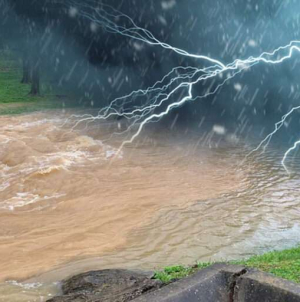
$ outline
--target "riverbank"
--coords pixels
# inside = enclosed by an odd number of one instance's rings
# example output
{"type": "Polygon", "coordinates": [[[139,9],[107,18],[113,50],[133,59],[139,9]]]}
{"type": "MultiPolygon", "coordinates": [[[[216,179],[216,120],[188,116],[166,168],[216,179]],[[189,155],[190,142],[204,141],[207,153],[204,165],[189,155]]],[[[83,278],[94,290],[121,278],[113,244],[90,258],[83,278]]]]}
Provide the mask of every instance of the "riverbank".
{"type": "MultiPolygon", "coordinates": [[[[281,251],[275,251],[266,253],[262,255],[254,256],[246,260],[238,261],[233,261],[227,263],[231,264],[243,265],[247,267],[258,269],[265,272],[270,273],[278,277],[298,283],[300,283],[300,246],[298,247],[281,251]]],[[[202,269],[208,267],[214,263],[205,262],[207,263],[197,263],[196,265],[188,267],[182,266],[176,266],[166,267],[164,270],[156,272],[155,278],[165,283],[168,283],[174,280],[183,278],[191,275],[197,272],[202,269]]]]}
{"type": "Polygon", "coordinates": [[[119,269],[92,271],[77,275],[62,281],[62,294],[47,301],[52,302],[85,301],[96,302],[101,296],[101,301],[114,302],[140,301],[138,302],[157,301],[191,302],[198,301],[235,301],[240,302],[251,301],[275,301],[279,302],[292,301],[300,301],[300,286],[295,284],[300,282],[299,273],[300,247],[292,249],[267,253],[263,255],[253,257],[248,260],[228,263],[199,263],[192,267],[175,266],[166,268],[161,272],[156,273],[119,269]],[[281,277],[295,282],[289,282],[276,277],[281,277]]]}
{"type": "Polygon", "coordinates": [[[5,50],[0,50],[0,115],[13,115],[34,112],[49,109],[56,109],[71,108],[75,106],[77,102],[75,96],[70,97],[68,92],[54,84],[54,86],[50,84],[50,79],[43,78],[40,87],[40,95],[30,95],[31,83],[22,83],[22,62],[11,50],[7,49],[5,50]]]}

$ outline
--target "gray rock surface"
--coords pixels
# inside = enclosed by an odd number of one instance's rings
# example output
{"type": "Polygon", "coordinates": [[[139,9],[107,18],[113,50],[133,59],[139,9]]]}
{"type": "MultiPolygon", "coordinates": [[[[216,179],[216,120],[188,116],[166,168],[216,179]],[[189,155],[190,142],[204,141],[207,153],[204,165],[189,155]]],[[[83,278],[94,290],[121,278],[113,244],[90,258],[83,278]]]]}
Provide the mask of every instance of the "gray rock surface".
{"type": "Polygon", "coordinates": [[[272,275],[255,270],[250,270],[248,273],[237,279],[234,297],[233,301],[236,302],[300,302],[300,286],[292,282],[278,278],[272,275]]]}
{"type": "Polygon", "coordinates": [[[160,288],[162,284],[160,281],[152,279],[153,274],[141,272],[124,270],[103,270],[99,271],[93,271],[78,275],[63,281],[62,285],[63,295],[49,300],[47,302],[95,302],[127,302],[147,292],[160,288]]]}
{"type": "Polygon", "coordinates": [[[237,278],[246,272],[245,267],[241,266],[235,266],[224,264],[216,264],[204,269],[193,275],[184,279],[178,281],[162,288],[133,300],[132,302],[233,302],[232,297],[233,299],[234,289],[237,278]]]}
{"type": "Polygon", "coordinates": [[[249,270],[242,266],[229,265],[225,264],[216,264],[202,270],[191,276],[165,286],[159,281],[152,279],[152,275],[142,272],[122,270],[107,270],[90,272],[75,276],[63,282],[63,295],[47,301],[49,302],[125,302],[129,301],[136,302],[300,302],[300,286],[296,284],[256,270],[249,270]]]}

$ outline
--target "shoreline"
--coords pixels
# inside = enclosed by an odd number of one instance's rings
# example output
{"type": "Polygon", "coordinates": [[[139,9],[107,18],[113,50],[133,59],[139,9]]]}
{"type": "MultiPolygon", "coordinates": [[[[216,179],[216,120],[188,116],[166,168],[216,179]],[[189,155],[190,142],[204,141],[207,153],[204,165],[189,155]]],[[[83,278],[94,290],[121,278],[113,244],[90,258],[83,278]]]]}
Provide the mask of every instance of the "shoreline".
{"type": "Polygon", "coordinates": [[[183,294],[189,296],[191,289],[189,286],[195,286],[195,279],[200,292],[195,291],[199,296],[202,290],[206,295],[209,287],[209,293],[216,295],[220,288],[225,287],[225,291],[232,291],[232,295],[238,295],[237,292],[244,291],[248,291],[247,295],[251,295],[252,292],[260,291],[262,287],[265,291],[266,298],[271,295],[293,296],[296,291],[296,295],[300,296],[299,286],[294,283],[300,283],[300,246],[295,248],[286,250],[269,252],[259,256],[252,257],[247,260],[225,262],[207,263],[199,263],[193,266],[175,266],[165,267],[162,271],[152,272],[133,270],[112,269],[96,271],[91,271],[73,276],[67,279],[61,281],[61,292],[56,296],[47,301],[52,302],[77,301],[98,301],[99,296],[104,301],[129,301],[133,300],[142,301],[151,301],[155,298],[158,301],[172,293],[172,298],[175,292],[176,301],[190,301],[180,298],[183,294]],[[231,285],[232,278],[236,278],[234,284],[238,282],[241,284],[246,282],[242,290],[234,285],[236,292],[233,289],[231,285]],[[207,283],[208,277],[213,279],[207,283]],[[251,281],[249,286],[249,281],[244,281],[248,278],[251,281]],[[227,279],[231,281],[226,281],[225,284],[221,284],[227,279]],[[220,274],[224,275],[220,280],[220,274]]]}
{"type": "MultiPolygon", "coordinates": [[[[244,260],[234,261],[225,261],[226,264],[243,265],[248,268],[253,268],[258,269],[267,273],[270,273],[277,277],[281,278],[298,283],[300,283],[300,246],[294,248],[268,252],[261,255],[254,256],[244,260]]],[[[220,262],[200,262],[193,266],[176,266],[166,267],[164,270],[156,272],[156,278],[164,282],[170,282],[174,280],[183,278],[191,275],[202,269],[214,264],[219,263],[225,263],[222,261],[220,262]]]]}

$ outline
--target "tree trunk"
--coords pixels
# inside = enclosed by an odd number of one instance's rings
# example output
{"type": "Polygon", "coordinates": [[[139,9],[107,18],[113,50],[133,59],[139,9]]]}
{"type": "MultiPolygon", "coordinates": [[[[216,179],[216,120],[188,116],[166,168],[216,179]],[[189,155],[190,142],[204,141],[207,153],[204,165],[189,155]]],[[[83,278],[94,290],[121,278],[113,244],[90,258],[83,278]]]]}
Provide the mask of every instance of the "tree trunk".
{"type": "Polygon", "coordinates": [[[23,57],[23,75],[21,83],[26,84],[27,84],[31,83],[32,79],[31,68],[30,60],[27,54],[24,54],[23,57]]]}
{"type": "Polygon", "coordinates": [[[40,95],[40,77],[39,68],[39,64],[38,62],[33,66],[32,71],[32,76],[31,89],[30,94],[33,95],[40,95]]]}

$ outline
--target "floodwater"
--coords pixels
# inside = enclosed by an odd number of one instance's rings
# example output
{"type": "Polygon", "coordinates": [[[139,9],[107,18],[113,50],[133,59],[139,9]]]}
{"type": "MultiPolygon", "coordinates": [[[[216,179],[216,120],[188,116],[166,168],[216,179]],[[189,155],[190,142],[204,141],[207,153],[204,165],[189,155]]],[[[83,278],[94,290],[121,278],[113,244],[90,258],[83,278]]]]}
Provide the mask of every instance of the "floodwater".
{"type": "Polygon", "coordinates": [[[71,127],[74,123],[65,121],[69,114],[58,111],[48,111],[17,116],[0,116],[0,301],[43,301],[59,292],[59,280],[74,274],[93,269],[112,268],[131,268],[154,269],[173,264],[191,264],[198,260],[212,260],[237,259],[275,248],[279,249],[295,245],[300,242],[300,207],[299,174],[288,175],[280,164],[280,159],[271,152],[253,156],[244,162],[249,146],[238,141],[234,135],[219,135],[211,133],[183,133],[163,132],[151,125],[134,144],[125,146],[119,153],[120,141],[125,138],[109,135],[124,122],[99,122],[81,125],[75,129],[71,127]]]}

